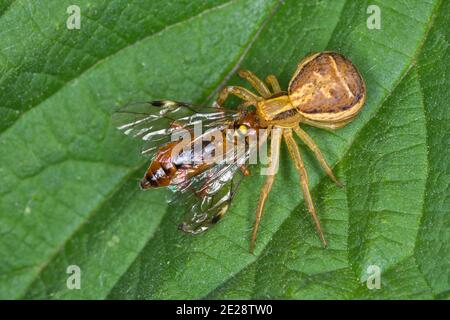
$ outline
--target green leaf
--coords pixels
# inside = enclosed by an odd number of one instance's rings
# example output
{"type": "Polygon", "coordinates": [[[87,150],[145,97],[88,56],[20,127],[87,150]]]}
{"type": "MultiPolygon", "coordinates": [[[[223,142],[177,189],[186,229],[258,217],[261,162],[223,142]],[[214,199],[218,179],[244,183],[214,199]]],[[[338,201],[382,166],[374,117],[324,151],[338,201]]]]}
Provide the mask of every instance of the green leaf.
{"type": "Polygon", "coordinates": [[[68,1],[42,1],[18,0],[2,2],[0,11],[0,298],[105,299],[227,298],[348,299],[450,298],[449,166],[449,60],[448,1],[298,1],[294,0],[140,1],[77,1],[81,11],[81,30],[66,29],[68,1]],[[338,188],[328,179],[304,145],[300,144],[310,178],[310,187],[330,247],[323,249],[303,202],[296,172],[284,145],[279,172],[265,210],[254,256],[248,253],[250,234],[263,177],[256,171],[245,179],[225,219],[205,233],[191,238],[175,228],[182,216],[165,203],[169,190],[140,191],[136,184],[149,162],[139,157],[139,143],[113,129],[109,115],[119,106],[129,101],[164,98],[204,104],[225,83],[248,86],[234,74],[239,67],[250,69],[262,77],[274,73],[285,89],[298,61],[312,51],[337,50],[350,58],[358,66],[367,84],[367,102],[359,116],[347,127],[331,132],[303,126],[320,147],[346,188],[338,188]],[[367,29],[367,7],[373,3],[381,8],[381,29],[367,29]],[[70,264],[81,267],[81,288],[73,291],[66,286],[70,264]],[[368,290],[369,265],[381,268],[381,289],[368,290]]]}

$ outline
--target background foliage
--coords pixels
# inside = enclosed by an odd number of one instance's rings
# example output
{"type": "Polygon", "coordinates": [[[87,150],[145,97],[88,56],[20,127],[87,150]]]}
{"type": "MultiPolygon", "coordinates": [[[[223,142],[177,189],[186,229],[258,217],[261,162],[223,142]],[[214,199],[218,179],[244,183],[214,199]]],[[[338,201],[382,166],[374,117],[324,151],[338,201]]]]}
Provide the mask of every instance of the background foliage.
{"type": "Polygon", "coordinates": [[[450,297],[449,166],[449,27],[450,1],[438,0],[418,1],[298,1],[256,0],[170,1],[80,0],[81,30],[66,29],[67,8],[73,1],[4,0],[0,2],[0,298],[262,298],[435,298],[446,299],[450,297]],[[148,162],[138,156],[138,142],[120,134],[110,124],[110,115],[116,107],[133,100],[167,98],[203,104],[222,82],[243,84],[233,73],[239,65],[263,76],[274,72],[285,88],[299,59],[312,51],[335,50],[351,58],[366,79],[368,99],[363,111],[350,125],[333,133],[306,127],[346,185],[342,190],[334,186],[303,146],[315,201],[330,247],[323,249],[303,202],[296,175],[283,145],[281,167],[263,219],[254,256],[248,253],[249,237],[262,178],[257,172],[245,181],[225,220],[199,237],[188,237],[175,229],[180,216],[165,204],[166,190],[141,192],[136,185],[148,162]],[[368,290],[365,283],[369,264],[382,267],[382,289],[368,290]],[[369,30],[366,25],[368,4],[377,4],[381,9],[381,30],[369,30]],[[81,266],[81,290],[66,289],[67,265],[81,266]]]}

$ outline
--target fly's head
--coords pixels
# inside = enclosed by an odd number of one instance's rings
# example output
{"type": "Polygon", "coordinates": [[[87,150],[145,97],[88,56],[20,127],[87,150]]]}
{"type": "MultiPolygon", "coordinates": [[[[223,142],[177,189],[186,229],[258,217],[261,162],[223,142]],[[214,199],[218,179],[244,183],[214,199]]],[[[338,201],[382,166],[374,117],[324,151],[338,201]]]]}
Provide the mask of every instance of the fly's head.
{"type": "Polygon", "coordinates": [[[257,134],[259,130],[264,128],[261,123],[259,118],[257,115],[256,110],[250,110],[248,111],[241,111],[238,118],[234,123],[235,135],[244,136],[252,135],[253,134],[257,134]]]}

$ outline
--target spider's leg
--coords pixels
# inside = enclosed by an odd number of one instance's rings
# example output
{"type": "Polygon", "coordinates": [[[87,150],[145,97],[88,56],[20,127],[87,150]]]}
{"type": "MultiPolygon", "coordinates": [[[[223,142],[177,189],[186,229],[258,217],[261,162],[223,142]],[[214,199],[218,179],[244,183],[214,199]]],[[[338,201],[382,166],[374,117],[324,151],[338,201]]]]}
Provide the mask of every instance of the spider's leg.
{"type": "Polygon", "coordinates": [[[282,91],[279,83],[275,75],[270,75],[266,77],[266,81],[272,88],[274,94],[278,93],[282,91]]]}
{"type": "Polygon", "coordinates": [[[260,194],[260,197],[257,205],[255,222],[253,228],[251,241],[250,246],[250,253],[253,253],[258,230],[259,225],[267,198],[271,190],[275,177],[276,173],[274,172],[278,167],[280,149],[281,141],[281,134],[271,135],[271,143],[269,149],[269,166],[271,171],[267,176],[260,194]]]}
{"type": "Polygon", "coordinates": [[[249,101],[245,101],[247,102],[244,102],[238,105],[236,109],[239,110],[244,110],[250,106],[255,104],[256,103],[249,101]]]}
{"type": "Polygon", "coordinates": [[[219,106],[222,107],[224,102],[225,102],[229,95],[231,94],[240,98],[250,105],[256,105],[257,102],[260,98],[253,93],[246,89],[242,87],[236,86],[225,86],[220,92],[217,101],[216,101],[219,106]]]}
{"type": "Polygon", "coordinates": [[[302,159],[297,145],[292,135],[292,129],[285,129],[283,132],[283,137],[284,137],[290,154],[293,160],[299,175],[301,187],[303,192],[305,202],[306,202],[308,210],[310,213],[315,223],[320,237],[325,247],[328,245],[324,237],[321,227],[320,222],[317,216],[313,203],[311,195],[309,191],[309,186],[307,173],[302,159]]]}
{"type": "Polygon", "coordinates": [[[268,88],[263,81],[250,71],[248,70],[239,70],[238,75],[250,83],[257,91],[263,98],[267,98],[271,96],[271,94],[268,88]]]}
{"type": "Polygon", "coordinates": [[[298,136],[311,150],[315,155],[320,164],[327,174],[339,187],[343,187],[343,184],[337,180],[332,171],[332,170],[326,161],[317,145],[307,133],[298,126],[293,129],[298,136]]]}
{"type": "Polygon", "coordinates": [[[243,165],[239,166],[239,168],[241,172],[244,176],[249,176],[251,175],[249,170],[247,166],[246,165],[243,165]]]}

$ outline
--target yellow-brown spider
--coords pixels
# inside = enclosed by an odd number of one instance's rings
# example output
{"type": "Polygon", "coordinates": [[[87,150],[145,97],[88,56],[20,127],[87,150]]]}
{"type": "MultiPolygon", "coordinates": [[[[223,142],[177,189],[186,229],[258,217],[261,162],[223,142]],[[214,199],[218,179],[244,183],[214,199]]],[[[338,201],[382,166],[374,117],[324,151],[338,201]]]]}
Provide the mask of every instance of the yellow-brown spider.
{"type": "MultiPolygon", "coordinates": [[[[282,129],[282,135],[272,137],[272,147],[270,151],[273,166],[278,166],[281,137],[285,140],[290,154],[298,172],[304,197],[308,210],[312,216],[323,244],[327,245],[314,206],[309,189],[307,172],[296,142],[293,137],[293,131],[310,148],[327,174],[337,185],[341,185],[337,180],[318,147],[308,134],[300,128],[300,124],[304,123],[315,127],[333,130],[345,126],[359,113],[365,101],[366,93],[364,80],[353,64],[342,55],[334,52],[321,52],[306,57],[299,64],[289,84],[287,92],[281,90],[279,83],[274,75],[269,75],[266,79],[272,90],[261,80],[248,70],[239,70],[239,75],[250,83],[261,96],[258,96],[243,87],[233,86],[224,87],[219,94],[217,102],[221,107],[230,94],[244,99],[244,106],[255,106],[260,128],[278,128],[282,129]]],[[[255,222],[249,251],[253,252],[259,224],[263,213],[265,203],[274,181],[275,175],[269,174],[266,178],[257,206],[255,222]]]]}

